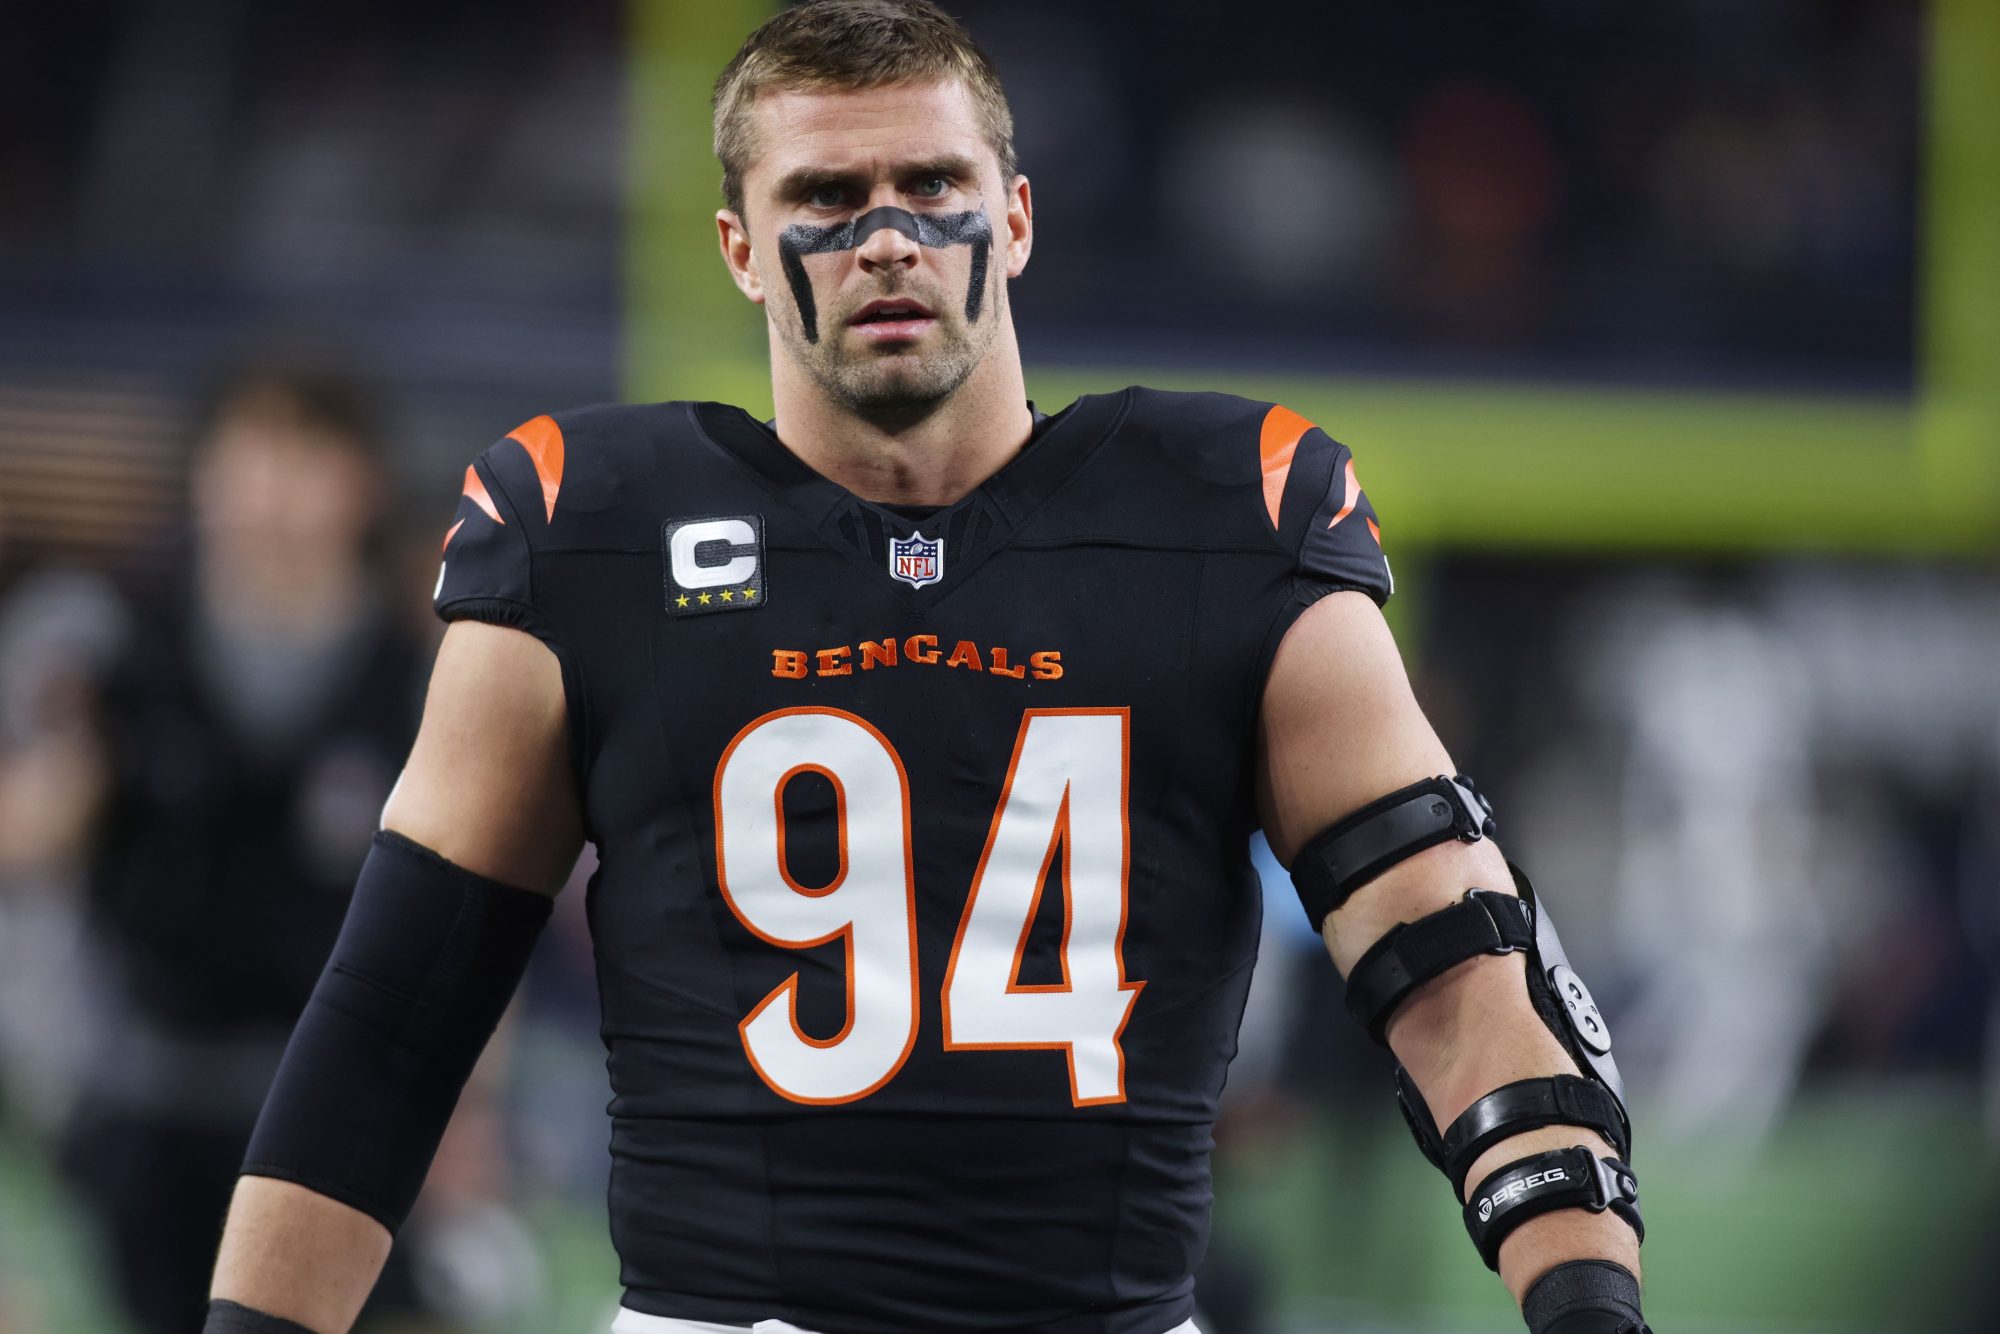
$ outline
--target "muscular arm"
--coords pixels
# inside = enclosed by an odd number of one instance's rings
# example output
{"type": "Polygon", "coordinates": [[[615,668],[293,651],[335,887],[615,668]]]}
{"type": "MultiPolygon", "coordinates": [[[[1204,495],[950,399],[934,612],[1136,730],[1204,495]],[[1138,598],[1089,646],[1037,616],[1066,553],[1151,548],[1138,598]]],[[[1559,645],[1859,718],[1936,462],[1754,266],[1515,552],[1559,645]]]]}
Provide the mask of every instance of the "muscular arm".
{"type": "MultiPolygon", "coordinates": [[[[418,739],[384,814],[383,826],[489,879],[551,894],[562,886],[582,845],[581,820],[568,761],[565,701],[557,659],[526,633],[462,620],[448,630],[434,668],[418,739]]],[[[237,1184],[210,1294],[332,1334],[352,1325],[391,1248],[390,1232],[366,1213],[291,1182],[246,1174],[237,1184]]]]}
{"type": "MultiPolygon", "coordinates": [[[[1266,691],[1261,721],[1260,802],[1268,838],[1280,862],[1289,866],[1300,846],[1331,823],[1386,793],[1455,768],[1412,696],[1400,657],[1377,607],[1360,593],[1337,591],[1302,614],[1279,648],[1266,691]]],[[[1479,956],[1421,987],[1399,1008],[1387,1029],[1388,1042],[1423,1094],[1437,1125],[1447,1126],[1478,1097],[1517,1079],[1576,1071],[1575,1063],[1531,1007],[1525,977],[1525,957],[1518,954],[1479,956]]],[[[1344,977],[1382,933],[1454,903],[1472,886],[1511,893],[1511,877],[1499,850],[1488,840],[1475,843],[1445,842],[1396,865],[1353,895],[1324,925],[1327,948],[1344,977]]],[[[1530,1220],[1504,1241],[1499,1272],[1518,1302],[1535,1279],[1557,1264],[1580,1258],[1609,1259],[1638,1274],[1638,1244],[1630,1228],[1611,1215],[1562,1210],[1530,1220]]],[[[1479,1158],[1467,1178],[1467,1195],[1488,1172],[1531,1153],[1581,1144],[1608,1158],[1614,1150],[1591,1131],[1553,1126],[1501,1141],[1479,1158]]]]}

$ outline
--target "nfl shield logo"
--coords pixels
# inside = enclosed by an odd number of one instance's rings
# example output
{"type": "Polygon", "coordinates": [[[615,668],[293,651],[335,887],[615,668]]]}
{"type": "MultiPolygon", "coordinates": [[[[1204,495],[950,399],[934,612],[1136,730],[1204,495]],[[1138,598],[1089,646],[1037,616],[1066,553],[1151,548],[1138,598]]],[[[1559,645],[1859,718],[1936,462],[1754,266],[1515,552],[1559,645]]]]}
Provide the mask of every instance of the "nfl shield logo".
{"type": "Polygon", "coordinates": [[[942,578],[943,560],[943,539],[930,540],[919,532],[906,539],[891,539],[889,553],[891,576],[916,588],[937,582],[942,578]]]}

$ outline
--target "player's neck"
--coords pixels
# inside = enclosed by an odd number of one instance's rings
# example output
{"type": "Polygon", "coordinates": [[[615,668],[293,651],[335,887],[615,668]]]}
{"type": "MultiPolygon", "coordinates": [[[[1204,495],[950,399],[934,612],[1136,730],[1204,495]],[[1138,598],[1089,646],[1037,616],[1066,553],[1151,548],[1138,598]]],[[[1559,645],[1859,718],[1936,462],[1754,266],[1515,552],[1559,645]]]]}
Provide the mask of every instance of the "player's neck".
{"type": "Polygon", "coordinates": [[[1019,356],[1010,331],[1004,332],[980,365],[955,394],[924,415],[911,420],[869,420],[833,402],[803,374],[774,374],[777,433],[783,443],[816,472],[866,500],[889,504],[945,506],[957,502],[1011,460],[1029,440],[1033,427],[1019,356]]]}

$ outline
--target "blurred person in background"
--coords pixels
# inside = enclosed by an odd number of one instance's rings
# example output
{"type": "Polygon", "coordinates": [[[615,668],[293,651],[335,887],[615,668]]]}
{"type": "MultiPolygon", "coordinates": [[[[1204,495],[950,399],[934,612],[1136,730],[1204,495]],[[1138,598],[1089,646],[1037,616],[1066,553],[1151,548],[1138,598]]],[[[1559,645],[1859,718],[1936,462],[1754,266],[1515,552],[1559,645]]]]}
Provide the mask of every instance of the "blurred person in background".
{"type": "MultiPolygon", "coordinates": [[[[10,866],[57,865],[68,853],[85,868],[87,938],[105,979],[98,1036],[84,1064],[62,1152],[64,1173],[96,1229],[123,1308],[145,1334],[181,1334],[203,1325],[206,1271],[244,1145],[286,1040],[338,931],[351,887],[416,721],[425,646],[409,630],[377,570],[386,482],[384,440],[368,397],[344,376],[277,363],[243,368],[226,378],[203,417],[191,461],[188,555],[130,593],[122,616],[83,616],[93,598],[37,578],[16,600],[16,653],[42,662],[26,740],[0,759],[0,822],[10,866]],[[82,620],[104,633],[62,635],[47,627],[82,620]],[[53,599],[72,609],[63,616],[40,609],[53,599]]],[[[489,1195],[495,1135],[485,1102],[476,1095],[442,1174],[489,1195]]],[[[409,1260],[392,1269],[371,1313],[407,1318],[420,1306],[409,1260]]]]}

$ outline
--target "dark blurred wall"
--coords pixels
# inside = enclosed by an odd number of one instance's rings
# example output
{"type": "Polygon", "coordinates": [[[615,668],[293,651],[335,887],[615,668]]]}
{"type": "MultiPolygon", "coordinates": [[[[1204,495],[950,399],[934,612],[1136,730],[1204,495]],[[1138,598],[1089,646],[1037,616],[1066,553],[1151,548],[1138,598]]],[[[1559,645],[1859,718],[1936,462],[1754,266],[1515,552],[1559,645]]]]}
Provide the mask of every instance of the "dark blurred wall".
{"type": "Polygon", "coordinates": [[[621,7],[615,0],[260,5],[236,0],[20,0],[0,8],[0,488],[22,493],[28,453],[44,486],[52,437],[74,439],[94,400],[125,395],[130,415],[151,419],[137,436],[170,435],[199,374],[218,361],[272,349],[338,348],[343,361],[390,392],[407,473],[430,466],[441,495],[449,460],[550,406],[614,397],[623,174],[621,7]]]}

